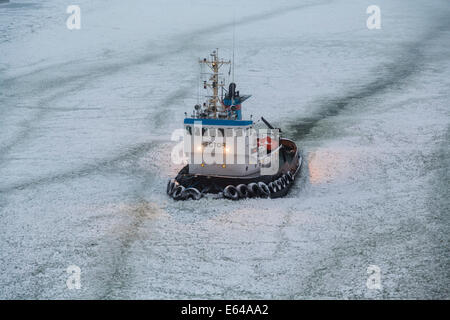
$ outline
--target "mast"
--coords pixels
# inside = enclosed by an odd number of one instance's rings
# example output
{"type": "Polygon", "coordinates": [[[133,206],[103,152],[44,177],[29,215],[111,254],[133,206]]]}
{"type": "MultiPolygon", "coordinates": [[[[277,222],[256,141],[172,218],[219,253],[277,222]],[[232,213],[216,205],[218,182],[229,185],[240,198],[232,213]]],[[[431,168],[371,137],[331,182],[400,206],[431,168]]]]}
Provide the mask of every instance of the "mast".
{"type": "MultiPolygon", "coordinates": [[[[224,83],[219,81],[219,69],[225,64],[230,64],[232,61],[219,60],[218,53],[218,48],[210,54],[211,58],[210,60],[204,59],[199,61],[200,64],[206,64],[211,70],[209,81],[204,81],[204,89],[208,88],[212,88],[212,96],[207,97],[209,98],[207,102],[206,111],[208,115],[212,114],[214,118],[217,118],[217,111],[219,107],[219,87],[224,88],[224,83]]],[[[221,105],[220,107],[222,110],[223,108],[221,105]]]]}

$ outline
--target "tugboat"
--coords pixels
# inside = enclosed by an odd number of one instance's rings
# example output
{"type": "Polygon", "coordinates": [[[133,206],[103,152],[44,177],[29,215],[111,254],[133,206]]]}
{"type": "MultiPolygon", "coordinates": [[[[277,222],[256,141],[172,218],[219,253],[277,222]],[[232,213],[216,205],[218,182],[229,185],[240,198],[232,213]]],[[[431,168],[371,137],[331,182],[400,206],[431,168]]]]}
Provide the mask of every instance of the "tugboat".
{"type": "Polygon", "coordinates": [[[203,88],[208,92],[205,103],[195,105],[192,115],[184,119],[184,154],[188,164],[184,166],[175,178],[168,181],[166,193],[175,200],[199,199],[210,194],[217,199],[223,197],[233,200],[255,197],[268,198],[278,198],[286,195],[293,184],[302,164],[302,158],[296,144],[291,140],[281,137],[281,130],[273,127],[268,121],[261,117],[262,122],[267,127],[257,129],[257,124],[251,119],[243,121],[242,104],[251,95],[240,95],[233,80],[226,90],[224,80],[218,70],[224,65],[230,65],[230,75],[232,62],[219,59],[218,48],[210,54],[210,58],[199,60],[200,66],[207,66],[210,71],[204,74],[210,77],[203,81],[203,88]]]}

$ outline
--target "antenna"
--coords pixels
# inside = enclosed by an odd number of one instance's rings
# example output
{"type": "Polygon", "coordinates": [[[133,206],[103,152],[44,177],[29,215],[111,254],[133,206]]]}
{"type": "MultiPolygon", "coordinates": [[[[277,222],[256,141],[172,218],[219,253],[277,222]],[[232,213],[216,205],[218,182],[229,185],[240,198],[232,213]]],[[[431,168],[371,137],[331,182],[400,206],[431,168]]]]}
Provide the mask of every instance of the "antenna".
{"type": "Polygon", "coordinates": [[[235,71],[234,73],[235,67],[235,11],[233,11],[233,41],[232,45],[233,49],[232,60],[232,81],[234,84],[234,77],[235,71]]]}
{"type": "Polygon", "coordinates": [[[197,76],[197,104],[201,103],[200,102],[200,84],[201,80],[202,66],[203,65],[199,64],[199,74],[197,76]]]}

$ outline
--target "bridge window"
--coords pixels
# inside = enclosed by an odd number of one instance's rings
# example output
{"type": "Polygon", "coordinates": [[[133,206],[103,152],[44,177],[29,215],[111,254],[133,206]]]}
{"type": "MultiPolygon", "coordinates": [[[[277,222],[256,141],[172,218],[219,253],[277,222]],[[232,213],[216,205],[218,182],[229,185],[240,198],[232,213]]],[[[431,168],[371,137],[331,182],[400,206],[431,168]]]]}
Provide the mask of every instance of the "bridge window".
{"type": "Polygon", "coordinates": [[[207,128],[206,134],[204,135],[207,135],[211,137],[215,137],[216,135],[216,129],[214,128],[207,128]]]}
{"type": "Polygon", "coordinates": [[[228,129],[225,130],[226,136],[227,137],[233,137],[233,129],[228,128],[228,129]]]}

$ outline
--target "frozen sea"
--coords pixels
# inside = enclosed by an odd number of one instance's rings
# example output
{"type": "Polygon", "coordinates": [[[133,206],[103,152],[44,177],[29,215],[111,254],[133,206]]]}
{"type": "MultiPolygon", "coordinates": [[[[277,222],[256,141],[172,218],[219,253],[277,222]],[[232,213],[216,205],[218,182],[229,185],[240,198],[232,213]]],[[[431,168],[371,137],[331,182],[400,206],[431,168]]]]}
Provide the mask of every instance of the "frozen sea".
{"type": "Polygon", "coordinates": [[[81,30],[67,30],[67,1],[13,0],[0,4],[0,299],[261,299],[417,299],[450,299],[450,3],[446,0],[382,0],[276,1],[262,0],[234,1],[180,0],[167,1],[77,0],[81,10],[81,30]],[[198,60],[217,47],[225,58],[231,57],[234,24],[236,58],[236,81],[241,92],[254,95],[244,105],[244,116],[263,117],[283,128],[284,135],[297,141],[307,162],[287,198],[238,201],[204,199],[197,201],[175,202],[165,195],[166,182],[181,168],[170,161],[171,135],[197,101],[198,60]],[[66,268],[72,264],[81,267],[81,289],[68,290],[66,268]],[[381,8],[381,29],[368,30],[366,7],[374,4],[381,8]],[[381,289],[369,289],[366,284],[370,264],[380,267],[381,289]]]}

